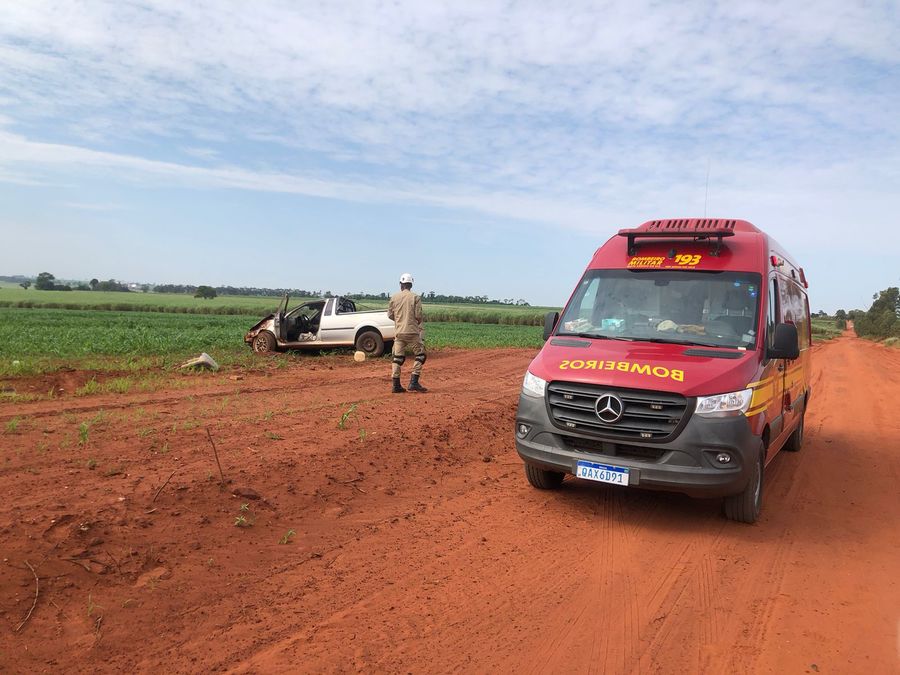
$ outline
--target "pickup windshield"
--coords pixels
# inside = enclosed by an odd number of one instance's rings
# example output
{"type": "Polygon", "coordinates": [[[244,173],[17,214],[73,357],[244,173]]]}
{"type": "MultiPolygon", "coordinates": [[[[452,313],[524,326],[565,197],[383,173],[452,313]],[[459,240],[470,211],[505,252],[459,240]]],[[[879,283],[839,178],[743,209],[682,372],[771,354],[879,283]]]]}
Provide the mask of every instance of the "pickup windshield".
{"type": "Polygon", "coordinates": [[[757,343],[758,314],[761,276],[753,273],[674,270],[587,270],[560,321],[556,334],[588,337],[753,349],[757,343]]]}

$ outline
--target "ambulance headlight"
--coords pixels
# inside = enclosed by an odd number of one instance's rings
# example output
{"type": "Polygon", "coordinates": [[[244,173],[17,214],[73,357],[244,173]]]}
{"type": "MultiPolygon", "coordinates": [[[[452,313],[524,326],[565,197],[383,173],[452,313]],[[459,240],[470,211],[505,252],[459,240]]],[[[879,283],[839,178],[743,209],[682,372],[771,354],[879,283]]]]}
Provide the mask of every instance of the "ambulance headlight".
{"type": "Polygon", "coordinates": [[[729,393],[703,397],[698,397],[696,405],[696,412],[699,415],[710,416],[725,416],[741,414],[746,412],[749,407],[752,397],[752,389],[745,389],[745,390],[729,393]]]}
{"type": "Polygon", "coordinates": [[[546,381],[534,375],[529,371],[527,371],[523,383],[522,390],[524,394],[537,397],[545,397],[546,381]]]}

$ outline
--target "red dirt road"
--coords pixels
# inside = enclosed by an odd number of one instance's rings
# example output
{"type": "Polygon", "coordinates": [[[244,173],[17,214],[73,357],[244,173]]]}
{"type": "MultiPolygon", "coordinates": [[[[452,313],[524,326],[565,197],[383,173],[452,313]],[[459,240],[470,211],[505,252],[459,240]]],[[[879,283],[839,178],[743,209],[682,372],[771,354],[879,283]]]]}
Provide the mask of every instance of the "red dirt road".
{"type": "Polygon", "coordinates": [[[0,672],[234,671],[239,672],[639,672],[898,673],[900,602],[900,353],[847,336],[817,348],[805,446],[799,454],[780,453],[767,469],[763,517],[753,527],[724,521],[718,503],[570,481],[557,493],[538,492],[527,485],[512,443],[513,411],[530,350],[438,352],[430,356],[422,381],[433,389],[428,395],[390,395],[387,362],[355,364],[345,357],[319,357],[260,373],[172,376],[161,390],[0,405],[0,672]],[[222,491],[206,428],[214,437],[229,486],[222,491]],[[263,499],[231,496],[240,487],[255,490],[263,499]]]}

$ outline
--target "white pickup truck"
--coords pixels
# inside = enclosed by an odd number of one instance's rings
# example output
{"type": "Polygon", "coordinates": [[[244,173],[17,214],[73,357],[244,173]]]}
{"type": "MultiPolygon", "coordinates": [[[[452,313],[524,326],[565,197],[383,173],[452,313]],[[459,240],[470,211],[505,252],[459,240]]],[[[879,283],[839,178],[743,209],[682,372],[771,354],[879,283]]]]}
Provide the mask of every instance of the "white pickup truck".
{"type": "Polygon", "coordinates": [[[289,297],[285,295],[276,312],[267,316],[256,324],[246,333],[244,340],[254,352],[263,353],[284,349],[325,348],[353,346],[371,356],[381,356],[385,350],[385,344],[393,341],[395,332],[394,321],[388,318],[386,310],[358,311],[352,299],[341,297],[331,297],[306,302],[287,311],[289,297]]]}

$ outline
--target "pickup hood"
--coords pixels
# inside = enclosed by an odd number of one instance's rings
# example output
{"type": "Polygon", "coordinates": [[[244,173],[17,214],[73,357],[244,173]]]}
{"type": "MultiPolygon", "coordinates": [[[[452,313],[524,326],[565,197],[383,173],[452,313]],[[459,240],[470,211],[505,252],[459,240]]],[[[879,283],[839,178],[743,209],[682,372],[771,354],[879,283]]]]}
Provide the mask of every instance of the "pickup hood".
{"type": "Polygon", "coordinates": [[[550,338],[528,368],[533,374],[547,381],[565,381],[671,392],[689,396],[701,396],[740,390],[756,379],[760,364],[758,352],[656,343],[559,337],[550,338]],[[727,354],[727,358],[712,355],[727,354]]]}
{"type": "Polygon", "coordinates": [[[274,314],[269,314],[251,327],[246,334],[244,338],[245,342],[250,342],[254,336],[255,336],[264,328],[272,327],[271,326],[274,319],[274,314]]]}

